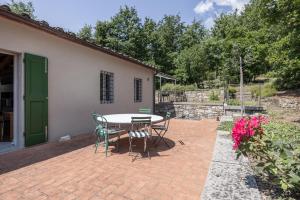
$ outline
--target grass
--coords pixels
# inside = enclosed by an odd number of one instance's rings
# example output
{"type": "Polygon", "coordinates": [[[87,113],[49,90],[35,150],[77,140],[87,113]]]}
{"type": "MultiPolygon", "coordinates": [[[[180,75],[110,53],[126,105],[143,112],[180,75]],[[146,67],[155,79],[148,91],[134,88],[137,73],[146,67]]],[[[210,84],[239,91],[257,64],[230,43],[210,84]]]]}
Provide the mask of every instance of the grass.
{"type": "Polygon", "coordinates": [[[233,127],[233,122],[231,121],[225,121],[223,122],[219,125],[218,130],[226,131],[231,132],[231,131],[233,127]]]}
{"type": "Polygon", "coordinates": [[[277,92],[277,91],[274,84],[272,82],[269,82],[265,83],[265,84],[261,86],[257,85],[250,86],[250,91],[252,96],[255,97],[259,97],[261,95],[263,97],[269,97],[274,96],[277,92]]]}
{"type": "Polygon", "coordinates": [[[161,87],[162,92],[163,91],[194,91],[198,89],[196,85],[185,85],[175,84],[167,83],[165,84],[161,87]]]}
{"type": "Polygon", "coordinates": [[[218,93],[212,90],[209,95],[209,101],[220,101],[220,99],[218,93]]]}
{"type": "MultiPolygon", "coordinates": [[[[236,99],[229,99],[227,102],[228,105],[238,106],[242,104],[241,103],[240,100],[236,99]]],[[[244,101],[244,106],[256,106],[257,104],[257,102],[253,101],[244,101]]]]}

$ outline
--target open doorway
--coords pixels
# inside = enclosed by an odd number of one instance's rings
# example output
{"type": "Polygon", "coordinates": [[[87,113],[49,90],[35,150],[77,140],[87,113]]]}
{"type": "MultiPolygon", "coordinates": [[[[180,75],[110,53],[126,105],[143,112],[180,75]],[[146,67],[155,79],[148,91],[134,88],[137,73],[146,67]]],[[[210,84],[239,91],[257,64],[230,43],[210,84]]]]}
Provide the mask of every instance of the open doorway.
{"type": "Polygon", "coordinates": [[[13,86],[14,80],[14,57],[15,56],[2,53],[0,53],[0,153],[12,147],[12,144],[14,140],[13,119],[13,113],[14,107],[13,103],[14,101],[14,84],[13,86]]]}

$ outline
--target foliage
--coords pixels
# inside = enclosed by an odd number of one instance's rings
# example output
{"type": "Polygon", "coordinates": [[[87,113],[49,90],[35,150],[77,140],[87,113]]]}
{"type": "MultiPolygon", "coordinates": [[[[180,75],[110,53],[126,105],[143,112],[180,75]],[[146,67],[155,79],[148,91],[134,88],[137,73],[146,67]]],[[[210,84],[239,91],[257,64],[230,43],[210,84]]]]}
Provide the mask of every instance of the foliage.
{"type": "Polygon", "coordinates": [[[209,100],[212,101],[219,101],[220,99],[218,93],[212,90],[209,95],[209,100]]]}
{"type": "Polygon", "coordinates": [[[13,12],[17,14],[21,14],[24,13],[28,15],[33,19],[37,18],[36,17],[34,14],[35,9],[34,8],[32,2],[30,2],[30,1],[26,3],[26,2],[11,0],[11,1],[8,5],[12,11],[13,12]]]}
{"type": "Polygon", "coordinates": [[[219,125],[218,130],[226,131],[231,132],[231,131],[233,127],[233,122],[231,121],[225,121],[223,122],[219,125]]]}
{"type": "Polygon", "coordinates": [[[250,85],[250,90],[252,98],[256,97],[254,98],[256,98],[260,96],[261,95],[261,91],[262,87],[259,85],[252,85],[251,87],[250,85]]]}
{"type": "Polygon", "coordinates": [[[178,77],[181,84],[192,84],[196,83],[199,86],[205,78],[205,75],[202,76],[201,72],[208,72],[204,67],[202,70],[202,64],[207,64],[201,61],[201,57],[206,53],[201,51],[200,59],[197,51],[200,47],[195,45],[200,44],[209,33],[199,21],[195,20],[190,24],[186,25],[181,19],[180,15],[165,15],[162,19],[157,22],[148,17],[143,20],[137,15],[137,10],[133,7],[124,6],[120,8],[119,12],[107,21],[98,21],[92,31],[89,26],[85,26],[79,31],[83,38],[87,40],[94,41],[98,44],[112,49],[141,60],[146,63],[150,63],[158,67],[161,71],[178,77]],[[191,62],[187,61],[192,58],[191,62]],[[187,66],[192,63],[191,67],[187,66]]]}
{"type": "Polygon", "coordinates": [[[202,83],[206,78],[206,74],[208,70],[209,66],[207,66],[205,60],[201,59],[205,56],[206,52],[202,45],[195,45],[191,47],[183,50],[174,61],[177,67],[175,71],[175,75],[178,80],[182,83],[186,84],[191,83],[196,83],[198,87],[202,87],[202,83]]]}
{"type": "MultiPolygon", "coordinates": [[[[300,88],[300,2],[296,0],[251,0],[242,13],[237,12],[222,14],[215,20],[215,24],[210,32],[202,25],[201,21],[194,20],[191,24],[184,23],[179,15],[166,15],[157,22],[150,18],[141,19],[134,7],[121,7],[118,13],[107,21],[98,21],[92,31],[86,25],[80,32],[83,38],[141,60],[154,65],[163,72],[177,77],[180,84],[197,84],[198,88],[214,87],[214,80],[223,83],[218,85],[230,84],[239,82],[239,66],[242,64],[245,83],[253,82],[258,76],[269,73],[275,80],[276,89],[300,88]]],[[[265,90],[267,96],[274,92],[274,88],[269,88],[265,90]]]]}
{"type": "Polygon", "coordinates": [[[255,116],[251,117],[243,117],[236,121],[233,127],[232,132],[232,136],[234,143],[233,147],[237,152],[237,157],[238,157],[243,154],[247,156],[247,154],[253,149],[250,149],[249,142],[253,141],[255,142],[257,138],[259,139],[261,138],[263,133],[262,124],[266,124],[268,122],[266,118],[262,116],[255,116]]]}
{"type": "MultiPolygon", "coordinates": [[[[240,106],[241,104],[240,100],[238,99],[229,99],[228,101],[227,99],[227,104],[229,105],[236,106],[240,106]]],[[[252,101],[244,101],[244,106],[255,106],[257,105],[256,103],[258,102],[252,101]]]]}
{"type": "Polygon", "coordinates": [[[276,1],[272,0],[260,0],[260,8],[258,11],[265,25],[265,26],[271,31],[267,34],[272,36],[268,54],[267,55],[266,59],[271,65],[274,72],[274,75],[277,79],[276,83],[279,88],[299,88],[300,84],[300,71],[299,73],[300,66],[300,56],[299,52],[300,42],[300,1],[296,0],[280,0],[276,1]]]}
{"type": "Polygon", "coordinates": [[[213,72],[208,72],[207,75],[207,80],[203,81],[203,88],[207,89],[218,88],[222,87],[224,84],[220,79],[218,76],[216,80],[215,77],[215,73],[213,72]]]}
{"type": "Polygon", "coordinates": [[[227,102],[228,105],[239,106],[240,105],[240,101],[237,99],[228,99],[227,102]]]}
{"type": "Polygon", "coordinates": [[[300,131],[299,127],[290,124],[284,123],[274,122],[264,127],[266,133],[259,148],[260,152],[254,155],[255,158],[260,160],[257,167],[260,167],[261,172],[267,175],[277,177],[273,181],[281,186],[282,189],[292,191],[300,195],[300,131]],[[267,154],[267,156],[261,155],[262,153],[267,154]],[[265,160],[268,161],[264,165],[265,160]]]}
{"type": "Polygon", "coordinates": [[[278,88],[296,88],[300,86],[299,61],[299,53],[296,53],[300,43],[299,31],[300,17],[300,3],[296,0],[289,1],[285,0],[253,0],[246,7],[245,11],[238,15],[234,13],[220,16],[216,21],[213,31],[213,36],[224,43],[222,44],[223,52],[222,65],[227,80],[233,82],[237,82],[238,68],[238,58],[242,57],[245,79],[246,82],[254,80],[257,75],[272,71],[274,76],[277,80],[276,83],[278,88]]]}
{"type": "Polygon", "coordinates": [[[84,25],[84,27],[79,31],[77,35],[82,39],[87,40],[91,40],[92,38],[92,26],[90,25],[86,25],[88,24],[84,25]]]}
{"type": "Polygon", "coordinates": [[[197,89],[198,88],[194,85],[183,85],[175,84],[177,85],[168,83],[166,84],[164,84],[161,89],[163,91],[193,91],[197,89]]]}
{"type": "Polygon", "coordinates": [[[273,122],[265,123],[265,119],[256,118],[252,117],[253,118],[243,118],[237,121],[232,131],[234,142],[234,150],[236,148],[237,156],[244,155],[253,157],[257,161],[256,168],[262,175],[269,177],[269,180],[275,184],[280,186],[287,194],[300,195],[300,131],[299,127],[285,123],[273,122]]]}
{"type": "Polygon", "coordinates": [[[269,97],[274,96],[277,92],[277,90],[273,82],[268,82],[261,86],[257,85],[254,85],[250,87],[250,89],[252,97],[259,97],[261,94],[261,97],[269,97]]]}
{"type": "Polygon", "coordinates": [[[229,97],[233,99],[235,98],[237,91],[238,90],[234,87],[229,87],[228,89],[229,97]]]}
{"type": "Polygon", "coordinates": [[[183,86],[185,91],[194,91],[198,89],[198,88],[195,84],[191,84],[189,85],[185,85],[183,86]]]}
{"type": "Polygon", "coordinates": [[[275,95],[277,91],[275,87],[272,83],[268,83],[264,84],[264,85],[262,89],[262,97],[268,97],[273,96],[275,95]]]}
{"type": "MultiPolygon", "coordinates": [[[[150,18],[140,19],[136,8],[127,6],[121,7],[118,12],[108,21],[97,21],[95,25],[86,25],[78,32],[78,36],[83,39],[125,54],[155,66],[163,72],[177,77],[180,84],[196,84],[198,88],[211,88],[239,82],[239,68],[242,64],[245,83],[253,82],[259,75],[267,74],[274,78],[274,87],[265,86],[262,96],[270,96],[274,94],[276,89],[292,89],[300,87],[300,0],[251,0],[242,13],[235,12],[223,14],[217,17],[211,31],[206,30],[201,21],[194,20],[190,25],[182,21],[180,15],[166,15],[157,22],[150,18]]],[[[33,3],[11,0],[9,4],[12,11],[19,14],[25,13],[35,19],[33,3]]]]}

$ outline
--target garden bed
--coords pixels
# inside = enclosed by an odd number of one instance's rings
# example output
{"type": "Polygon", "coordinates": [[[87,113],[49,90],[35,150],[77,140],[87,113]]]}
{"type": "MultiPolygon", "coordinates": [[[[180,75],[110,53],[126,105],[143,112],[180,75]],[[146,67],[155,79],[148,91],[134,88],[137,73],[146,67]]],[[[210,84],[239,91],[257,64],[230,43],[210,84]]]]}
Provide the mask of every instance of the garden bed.
{"type": "MultiPolygon", "coordinates": [[[[292,124],[283,122],[271,121],[270,123],[263,125],[264,132],[257,142],[252,140],[250,140],[247,152],[252,167],[256,174],[256,180],[263,199],[300,199],[300,128],[292,124]]],[[[219,130],[230,131],[233,125],[231,122],[222,122],[219,127],[219,130]]]]}

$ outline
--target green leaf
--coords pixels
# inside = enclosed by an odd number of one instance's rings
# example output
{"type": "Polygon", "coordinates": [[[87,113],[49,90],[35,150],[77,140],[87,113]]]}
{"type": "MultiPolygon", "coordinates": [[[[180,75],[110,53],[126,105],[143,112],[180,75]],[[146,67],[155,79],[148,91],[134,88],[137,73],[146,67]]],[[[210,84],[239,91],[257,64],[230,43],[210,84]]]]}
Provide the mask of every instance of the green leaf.
{"type": "Polygon", "coordinates": [[[297,174],[292,174],[291,177],[290,181],[293,183],[295,183],[299,185],[300,183],[300,176],[296,175],[297,174]]]}
{"type": "Polygon", "coordinates": [[[288,184],[286,184],[282,179],[280,182],[281,187],[285,192],[288,188],[288,184]]]}

